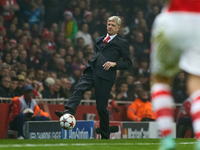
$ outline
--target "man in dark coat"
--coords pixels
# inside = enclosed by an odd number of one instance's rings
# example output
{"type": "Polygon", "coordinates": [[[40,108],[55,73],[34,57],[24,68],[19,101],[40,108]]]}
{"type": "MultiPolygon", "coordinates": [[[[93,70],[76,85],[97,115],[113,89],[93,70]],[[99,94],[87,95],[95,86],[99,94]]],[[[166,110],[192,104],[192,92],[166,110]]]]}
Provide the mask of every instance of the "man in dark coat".
{"type": "Polygon", "coordinates": [[[60,112],[56,111],[56,115],[60,117],[64,114],[67,113],[74,115],[77,108],[81,100],[84,93],[94,87],[95,91],[96,102],[96,106],[100,119],[100,131],[102,139],[109,139],[110,132],[109,129],[109,115],[106,108],[107,106],[110,92],[116,77],[116,70],[123,70],[130,69],[132,65],[129,52],[129,47],[128,42],[124,39],[118,37],[117,34],[120,28],[121,24],[121,20],[118,16],[113,16],[108,19],[107,24],[107,35],[97,38],[94,46],[95,52],[91,60],[87,64],[79,81],[75,87],[72,97],[68,101],[65,106],[66,110],[64,112],[60,112]],[[122,58],[122,60],[119,59],[122,58]]]}

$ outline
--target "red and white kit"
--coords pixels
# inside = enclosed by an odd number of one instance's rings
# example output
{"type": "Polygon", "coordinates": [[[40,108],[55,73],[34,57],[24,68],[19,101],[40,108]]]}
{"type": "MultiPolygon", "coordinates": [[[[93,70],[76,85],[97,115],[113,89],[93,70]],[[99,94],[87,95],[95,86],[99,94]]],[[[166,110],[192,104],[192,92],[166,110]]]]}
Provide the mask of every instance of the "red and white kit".
{"type": "MultiPolygon", "coordinates": [[[[152,33],[152,42],[151,65],[151,70],[152,74],[169,77],[173,76],[178,72],[180,68],[185,71],[191,74],[195,75],[200,76],[200,29],[199,31],[200,23],[200,0],[171,0],[168,4],[163,10],[161,14],[158,15],[154,22],[152,33]]],[[[164,83],[157,83],[153,85],[151,90],[152,94],[152,102],[155,110],[157,114],[157,119],[158,125],[162,133],[163,137],[170,135],[172,133],[173,111],[173,104],[174,104],[170,86],[164,83]]],[[[194,92],[190,97],[192,100],[191,113],[193,120],[193,125],[195,134],[198,139],[200,139],[200,90],[194,92]]]]}

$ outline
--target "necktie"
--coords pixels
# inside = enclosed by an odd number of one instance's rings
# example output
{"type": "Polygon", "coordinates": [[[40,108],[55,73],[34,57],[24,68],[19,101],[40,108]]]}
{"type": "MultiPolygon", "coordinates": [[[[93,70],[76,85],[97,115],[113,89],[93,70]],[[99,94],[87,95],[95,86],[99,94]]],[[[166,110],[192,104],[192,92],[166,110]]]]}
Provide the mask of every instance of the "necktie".
{"type": "Polygon", "coordinates": [[[110,36],[107,36],[105,40],[104,39],[104,44],[108,44],[107,43],[110,38],[110,36]]]}

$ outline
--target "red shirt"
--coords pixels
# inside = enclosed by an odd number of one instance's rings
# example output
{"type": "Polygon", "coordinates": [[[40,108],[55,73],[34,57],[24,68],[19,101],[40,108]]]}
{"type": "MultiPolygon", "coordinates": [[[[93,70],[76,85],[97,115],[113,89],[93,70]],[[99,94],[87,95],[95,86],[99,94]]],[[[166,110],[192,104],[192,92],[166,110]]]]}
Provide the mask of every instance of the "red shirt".
{"type": "Polygon", "coordinates": [[[171,0],[169,3],[168,7],[168,11],[179,11],[194,12],[200,12],[200,0],[171,0]]]}
{"type": "MultiPolygon", "coordinates": [[[[6,21],[11,20],[14,16],[14,11],[10,12],[11,11],[3,11],[4,20],[6,21]]],[[[16,0],[0,0],[0,5],[5,6],[5,5],[9,6],[17,4],[16,0]]]]}

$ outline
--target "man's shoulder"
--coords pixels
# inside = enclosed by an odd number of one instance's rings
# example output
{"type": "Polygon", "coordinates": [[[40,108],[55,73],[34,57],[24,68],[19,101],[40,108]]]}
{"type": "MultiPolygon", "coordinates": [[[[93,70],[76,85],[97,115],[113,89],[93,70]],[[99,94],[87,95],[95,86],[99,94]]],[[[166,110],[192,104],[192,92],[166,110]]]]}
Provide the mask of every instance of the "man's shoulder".
{"type": "Polygon", "coordinates": [[[116,36],[117,40],[120,42],[127,42],[127,40],[118,36],[116,36]]]}

